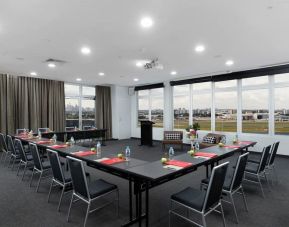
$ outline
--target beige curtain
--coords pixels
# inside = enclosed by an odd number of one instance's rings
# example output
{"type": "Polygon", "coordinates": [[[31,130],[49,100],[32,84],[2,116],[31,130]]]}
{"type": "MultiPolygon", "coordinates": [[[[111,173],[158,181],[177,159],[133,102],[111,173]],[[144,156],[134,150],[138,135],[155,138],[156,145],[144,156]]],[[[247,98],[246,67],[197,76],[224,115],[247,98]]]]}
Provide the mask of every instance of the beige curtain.
{"type": "Polygon", "coordinates": [[[7,131],[7,75],[3,74],[0,74],[0,105],[1,109],[0,114],[0,132],[6,133],[7,131]]]}
{"type": "Polygon", "coordinates": [[[96,118],[96,127],[100,129],[107,129],[106,139],[107,137],[107,139],[111,138],[112,134],[112,122],[111,103],[111,89],[110,87],[102,86],[96,86],[95,89],[96,93],[95,108],[96,112],[95,116],[96,118]]]}
{"type": "MultiPolygon", "coordinates": [[[[7,129],[1,125],[0,129],[1,131],[6,130],[7,133],[15,133],[15,128],[26,128],[36,130],[40,127],[48,127],[53,130],[58,131],[63,131],[65,126],[65,105],[64,82],[36,78],[20,77],[6,76],[6,86],[7,92],[5,96],[7,101],[6,109],[7,129]]],[[[1,110],[3,106],[2,103],[2,90],[1,93],[1,110]]],[[[0,79],[0,86],[2,86],[2,79],[0,79]]],[[[1,116],[1,122],[3,117],[1,116]]]]}

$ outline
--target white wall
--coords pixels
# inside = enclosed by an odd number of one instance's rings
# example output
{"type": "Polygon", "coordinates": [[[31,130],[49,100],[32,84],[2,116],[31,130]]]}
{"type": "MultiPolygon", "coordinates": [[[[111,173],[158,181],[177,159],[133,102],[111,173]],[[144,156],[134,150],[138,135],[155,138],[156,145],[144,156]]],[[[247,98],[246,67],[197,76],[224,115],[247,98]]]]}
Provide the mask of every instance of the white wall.
{"type": "Polygon", "coordinates": [[[112,109],[112,137],[116,139],[126,139],[131,137],[131,112],[132,114],[131,105],[131,98],[128,94],[128,87],[117,86],[115,85],[111,87],[112,109]]]}
{"type": "MultiPolygon", "coordinates": [[[[239,133],[239,139],[241,140],[256,141],[257,143],[255,147],[250,150],[261,151],[264,146],[271,144],[276,141],[280,141],[280,145],[279,147],[278,154],[289,155],[289,136],[281,135],[269,135],[245,133],[239,133]]],[[[172,87],[167,83],[165,83],[164,96],[164,126],[165,130],[171,130],[173,126],[173,104],[172,99],[173,101],[172,87]]],[[[130,98],[131,104],[131,137],[140,138],[140,127],[137,126],[137,108],[138,110],[137,101],[137,96],[136,94],[130,98]]],[[[163,134],[164,128],[153,128],[153,140],[163,140],[163,134]]],[[[228,142],[232,141],[236,133],[219,132],[222,134],[226,135],[227,141],[228,142]]],[[[209,132],[207,131],[199,131],[199,137],[201,138],[209,132]]],[[[186,137],[184,132],[184,143],[189,143],[190,141],[186,137]]]]}

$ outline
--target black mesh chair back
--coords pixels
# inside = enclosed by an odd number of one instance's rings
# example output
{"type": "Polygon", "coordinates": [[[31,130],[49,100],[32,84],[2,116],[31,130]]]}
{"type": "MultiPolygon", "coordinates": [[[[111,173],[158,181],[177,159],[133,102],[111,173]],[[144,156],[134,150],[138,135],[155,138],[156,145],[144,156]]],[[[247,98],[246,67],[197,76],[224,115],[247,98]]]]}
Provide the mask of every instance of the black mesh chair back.
{"type": "Polygon", "coordinates": [[[65,131],[74,131],[75,127],[67,127],[66,126],[65,131]]]}
{"type": "Polygon", "coordinates": [[[29,142],[29,146],[32,156],[35,168],[42,171],[43,169],[42,163],[39,155],[38,149],[36,144],[30,143],[29,142]]]}
{"type": "Polygon", "coordinates": [[[58,154],[56,151],[50,150],[48,148],[47,152],[50,163],[51,166],[54,179],[62,183],[66,182],[65,181],[63,174],[62,168],[61,165],[58,154]]]}
{"type": "Polygon", "coordinates": [[[85,199],[89,199],[90,198],[89,195],[86,177],[85,174],[85,172],[83,164],[81,160],[71,157],[67,157],[68,162],[72,180],[72,182],[74,190],[75,193],[85,198],[85,199]]]}
{"type": "Polygon", "coordinates": [[[231,191],[240,187],[242,182],[246,166],[249,154],[248,151],[247,153],[240,155],[238,159],[237,163],[232,180],[231,185],[231,191]]]}
{"type": "Polygon", "coordinates": [[[213,168],[212,175],[211,175],[207,190],[203,207],[203,211],[205,212],[215,205],[220,201],[220,197],[222,193],[222,190],[226,174],[229,162],[228,162],[221,164],[213,168]]]}
{"type": "Polygon", "coordinates": [[[7,152],[8,151],[7,146],[5,139],[5,137],[3,133],[0,133],[0,150],[3,152],[7,152]]]}
{"type": "Polygon", "coordinates": [[[17,139],[15,139],[15,148],[17,153],[19,154],[22,161],[27,162],[26,154],[25,154],[22,144],[21,140],[17,139]]]}
{"type": "Polygon", "coordinates": [[[269,161],[269,163],[267,164],[272,165],[273,164],[278,150],[279,144],[281,142],[277,141],[279,142],[274,143],[271,155],[269,161]]]}
{"type": "Polygon", "coordinates": [[[9,152],[10,150],[12,154],[16,155],[17,154],[15,148],[13,140],[11,136],[9,135],[7,135],[7,145],[9,152]]]}
{"type": "Polygon", "coordinates": [[[260,162],[258,171],[259,173],[264,171],[265,168],[267,163],[268,158],[270,153],[271,145],[268,146],[264,149],[263,150],[262,156],[260,162]]]}

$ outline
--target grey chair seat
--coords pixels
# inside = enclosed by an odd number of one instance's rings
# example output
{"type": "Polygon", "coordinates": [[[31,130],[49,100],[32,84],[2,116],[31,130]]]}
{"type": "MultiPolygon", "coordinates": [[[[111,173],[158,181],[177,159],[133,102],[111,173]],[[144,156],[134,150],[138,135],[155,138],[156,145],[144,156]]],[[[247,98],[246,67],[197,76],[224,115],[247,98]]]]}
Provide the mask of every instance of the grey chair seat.
{"type": "Polygon", "coordinates": [[[49,162],[43,162],[42,164],[43,170],[46,170],[51,168],[51,166],[49,162]]]}
{"type": "Polygon", "coordinates": [[[206,195],[206,191],[202,191],[189,187],[187,187],[187,188],[171,196],[171,199],[190,207],[199,211],[202,211],[203,206],[205,197],[206,195]]]}
{"type": "Polygon", "coordinates": [[[249,162],[248,162],[246,166],[245,171],[246,172],[257,174],[258,172],[259,165],[255,163],[249,162]]]}
{"type": "Polygon", "coordinates": [[[98,196],[102,195],[115,189],[117,189],[117,186],[113,184],[111,184],[101,179],[97,179],[99,180],[94,181],[89,184],[88,185],[88,190],[91,198],[94,198],[98,196]]]}

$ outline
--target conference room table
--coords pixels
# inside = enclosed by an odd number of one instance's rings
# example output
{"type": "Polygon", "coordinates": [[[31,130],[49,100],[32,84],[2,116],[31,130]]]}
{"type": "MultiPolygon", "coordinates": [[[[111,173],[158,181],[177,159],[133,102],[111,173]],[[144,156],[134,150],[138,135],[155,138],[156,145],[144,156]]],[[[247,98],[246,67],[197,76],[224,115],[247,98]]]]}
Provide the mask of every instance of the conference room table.
{"type": "Polygon", "coordinates": [[[120,151],[121,150],[110,150],[109,146],[99,154],[93,153],[88,156],[81,156],[74,154],[74,152],[85,151],[89,151],[89,148],[75,145],[59,148],[53,145],[66,145],[62,142],[58,141],[55,144],[48,139],[42,138],[41,142],[36,138],[31,139],[22,137],[17,137],[26,143],[36,143],[42,150],[49,149],[57,151],[61,157],[72,156],[78,158],[84,161],[88,166],[128,180],[129,198],[129,221],[121,226],[130,226],[136,223],[140,226],[142,225],[142,220],[145,219],[145,226],[149,226],[149,193],[150,189],[195,171],[201,166],[212,167],[221,160],[222,160],[233,155],[237,152],[241,152],[256,144],[256,142],[246,141],[240,142],[236,144],[225,145],[224,147],[214,146],[200,150],[199,152],[212,153],[217,156],[210,158],[198,156],[198,157],[185,153],[174,156],[173,160],[180,162],[184,162],[190,164],[187,166],[179,169],[167,168],[167,165],[162,163],[161,159],[151,162],[133,158],[133,153],[129,161],[123,160],[125,161],[114,164],[106,164],[99,161],[105,158],[115,158],[120,151]],[[145,194],[145,209],[143,209],[143,194],[145,194]],[[135,206],[133,206],[133,195],[135,199],[135,206]]]}
{"type": "Polygon", "coordinates": [[[98,139],[101,141],[102,145],[105,145],[105,141],[107,129],[96,129],[80,130],[76,129],[78,130],[65,131],[59,132],[52,132],[54,131],[49,132],[45,132],[41,134],[43,138],[47,138],[49,139],[53,137],[53,135],[56,135],[57,136],[57,140],[60,141],[64,142],[70,140],[72,136],[77,142],[77,140],[92,139],[98,139]]]}

